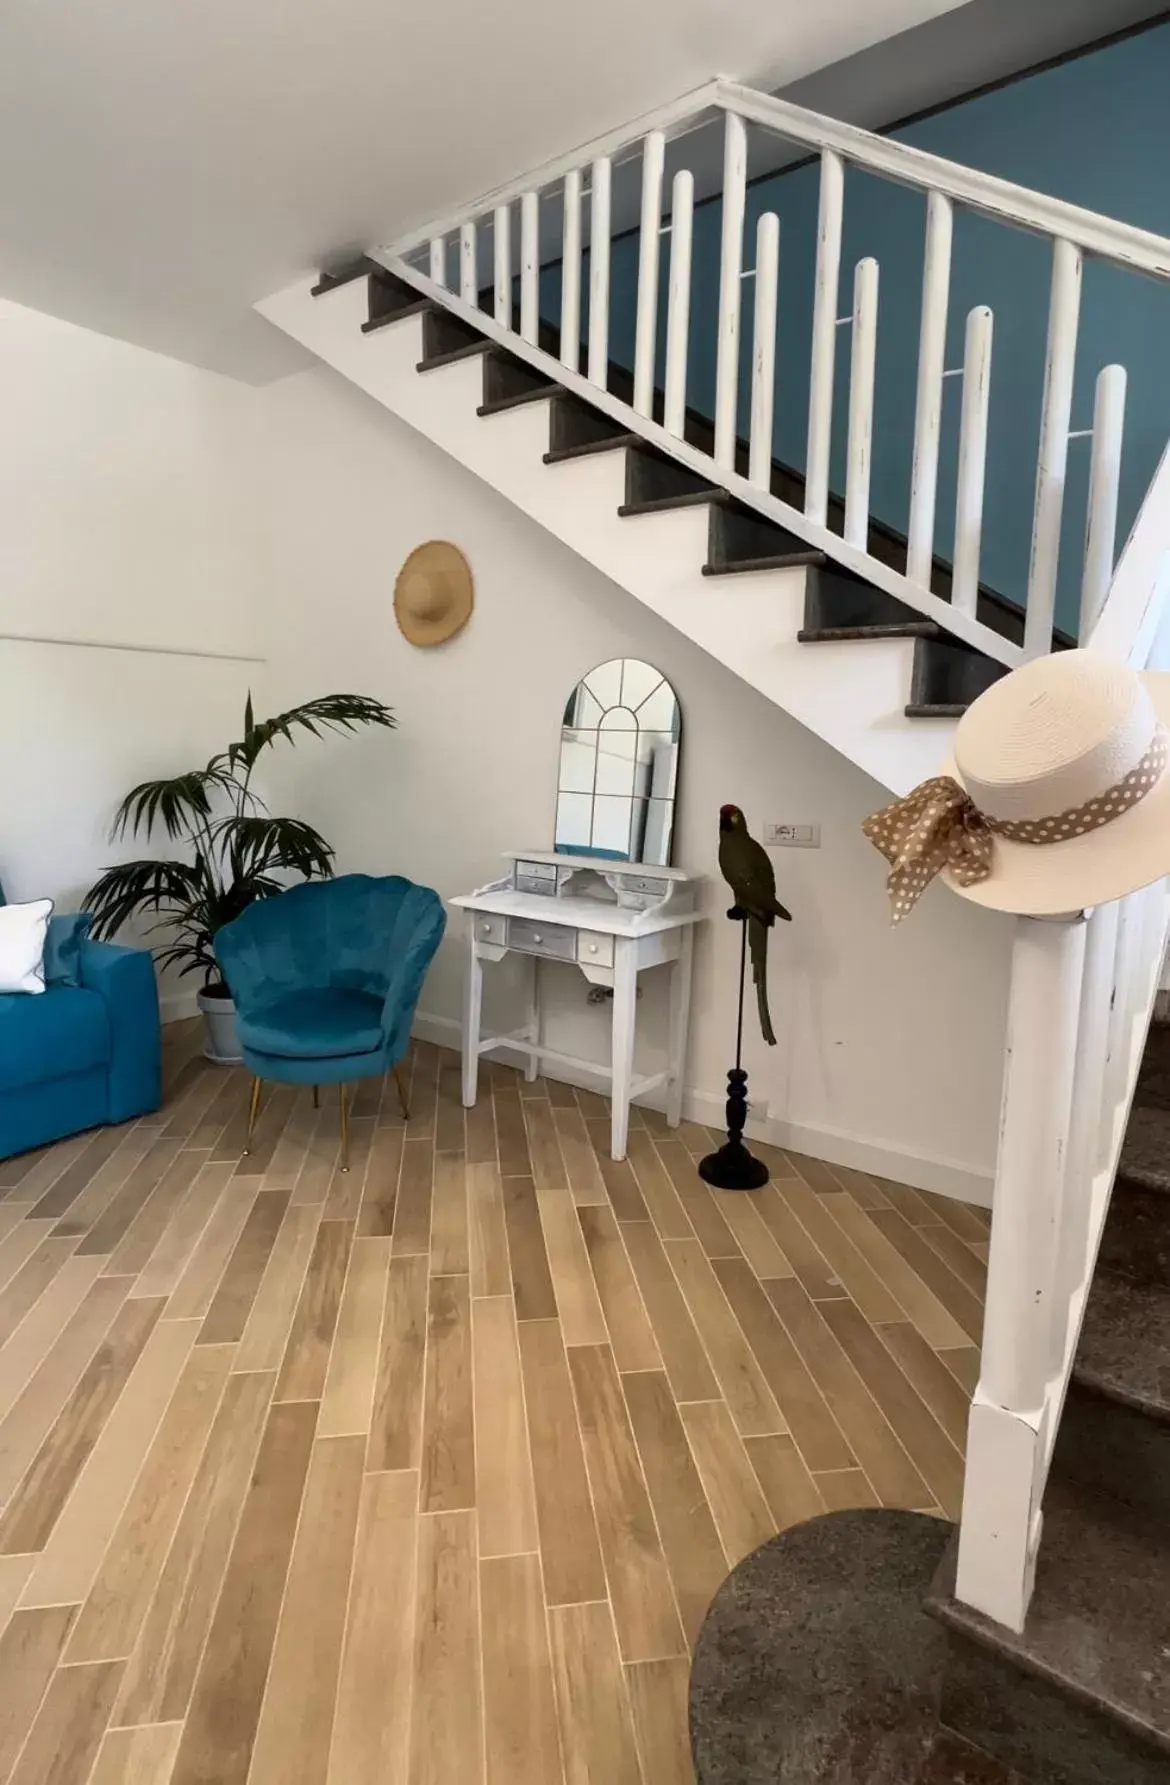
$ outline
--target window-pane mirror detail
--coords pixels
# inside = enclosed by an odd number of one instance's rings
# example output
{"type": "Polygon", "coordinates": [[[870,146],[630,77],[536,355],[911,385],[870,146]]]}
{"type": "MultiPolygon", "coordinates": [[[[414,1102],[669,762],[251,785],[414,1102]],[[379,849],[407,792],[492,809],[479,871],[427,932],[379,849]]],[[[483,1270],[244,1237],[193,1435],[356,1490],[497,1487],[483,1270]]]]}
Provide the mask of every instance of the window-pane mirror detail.
{"type": "Polygon", "coordinates": [[[587,854],[664,866],[670,862],[681,723],[678,701],[671,684],[652,666],[639,660],[621,658],[599,665],[578,683],[565,705],[559,767],[555,846],[559,852],[587,854]]]}

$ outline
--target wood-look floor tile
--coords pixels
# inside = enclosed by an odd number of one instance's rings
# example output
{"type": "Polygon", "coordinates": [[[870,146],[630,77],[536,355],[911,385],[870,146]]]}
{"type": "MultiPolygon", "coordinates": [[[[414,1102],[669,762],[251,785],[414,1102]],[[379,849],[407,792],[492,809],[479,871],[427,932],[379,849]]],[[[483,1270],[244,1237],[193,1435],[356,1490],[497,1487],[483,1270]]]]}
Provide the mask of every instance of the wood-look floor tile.
{"type": "Polygon", "coordinates": [[[333,1170],[322,1208],[322,1220],[342,1220],[356,1223],[364,1196],[364,1187],[375,1130],[373,1119],[350,1121],[350,1142],[348,1164],[344,1169],[341,1162],[340,1137],[333,1170]]]}
{"type": "Polygon", "coordinates": [[[622,1231],[636,1278],[675,1398],[680,1402],[715,1398],[719,1392],[719,1387],[659,1237],[651,1222],[624,1224],[622,1231]]]}
{"type": "Polygon", "coordinates": [[[0,1778],[7,1781],[60,1658],[76,1611],[76,1606],[57,1606],[15,1612],[0,1636],[0,1680],[4,1681],[0,1696],[0,1778]]]}
{"type": "Polygon", "coordinates": [[[430,1258],[431,1274],[449,1275],[469,1272],[469,1254],[467,1168],[462,1153],[436,1153],[434,1170],[430,1258]]]}
{"type": "Polygon", "coordinates": [[[685,1640],[618,1374],[607,1345],[573,1347],[568,1353],[594,1506],[620,1650],[624,1661],[685,1652],[685,1640]]]}
{"type": "Polygon", "coordinates": [[[0,1519],[0,1554],[14,1554],[42,1550],[79,1475],[145,1347],[164,1307],[162,1300],[125,1302],[44,1440],[0,1519]]]}
{"type": "Polygon", "coordinates": [[[359,1433],[364,1440],[370,1428],[391,1245],[389,1237],[354,1239],[321,1404],[318,1439],[359,1433]]]}
{"type": "Polygon", "coordinates": [[[531,1177],[518,1175],[503,1178],[504,1211],[512,1284],[518,1318],[522,1320],[551,1318],[557,1315],[557,1305],[548,1260],[536,1191],[531,1177]]]}
{"type": "Polygon", "coordinates": [[[33,1205],[57,1182],[62,1175],[84,1152],[90,1141],[89,1134],[80,1134],[53,1146],[37,1150],[32,1159],[28,1170],[19,1181],[11,1199],[22,1204],[33,1205]]]}
{"type": "Polygon", "coordinates": [[[78,1238],[87,1233],[104,1212],[158,1137],[157,1131],[146,1128],[139,1123],[131,1126],[125,1133],[121,1145],[97,1171],[62,1216],[53,1230],[56,1236],[78,1238]]]}
{"type": "Polygon", "coordinates": [[[418,1254],[429,1256],[434,1165],[433,1141],[428,1138],[414,1138],[412,1131],[404,1141],[396,1207],[394,1216],[393,1251],[395,1256],[418,1254]]]}
{"type": "MultiPolygon", "coordinates": [[[[189,1260],[230,1182],[232,1168],[227,1164],[204,1163],[199,1168],[190,1186],[179,1202],[141,1271],[131,1293],[136,1297],[171,1294],[177,1287],[189,1260]]],[[[191,1153],[179,1156],[203,1159],[205,1155],[191,1153]]]]}
{"type": "Polygon", "coordinates": [[[273,1150],[263,1175],[263,1188],[268,1189],[285,1189],[294,1192],[302,1169],[316,1124],[318,1111],[313,1111],[309,1087],[300,1087],[283,1130],[273,1150]]]}
{"type": "Polygon", "coordinates": [[[36,1561],[36,1557],[32,1555],[0,1557],[0,1634],[2,1634],[22,1594],[27,1581],[36,1561]]]}
{"type": "Polygon", "coordinates": [[[815,1478],[819,1492],[828,1511],[843,1511],[858,1508],[877,1508],[880,1504],[878,1497],[863,1471],[859,1469],[848,1469],[818,1474],[815,1478]]]}
{"type": "Polygon", "coordinates": [[[327,1785],[406,1785],[413,1646],[418,1482],[413,1471],[368,1474],[363,1478],[353,1561],[351,1597],[339,1680],[327,1785]]]}
{"type": "Polygon", "coordinates": [[[12,1774],[10,1785],[68,1785],[72,1781],[89,1779],[120,1683],[125,1663],[118,1661],[58,1668],[52,1678],[20,1758],[12,1774]]]}
{"type": "Polygon", "coordinates": [[[12,1240],[23,1239],[27,1229],[27,1238],[35,1243],[24,1260],[0,1292],[0,1346],[8,1341],[74,1252],[76,1242],[70,1238],[54,1237],[45,1229],[52,1224],[29,1222],[10,1236],[12,1240]]]}
{"type": "Polygon", "coordinates": [[[484,1758],[475,1525],[473,1512],[444,1512],[419,1519],[415,1639],[409,1775],[411,1785],[483,1785],[484,1758]]]}
{"type": "Polygon", "coordinates": [[[104,1738],[89,1785],[168,1785],[182,1730],[180,1722],[142,1727],[110,1729],[104,1738]]]}
{"type": "Polygon", "coordinates": [[[840,1191],[841,1184],[832,1167],[824,1162],[785,1148],[785,1156],[796,1173],[816,1194],[832,1194],[840,1191]]]}
{"type": "Polygon", "coordinates": [[[712,1192],[725,1223],[729,1226],[743,1255],[761,1280],[794,1275],[793,1267],[761,1213],[759,1205],[762,1192],[712,1192]]]}
{"type": "Polygon", "coordinates": [[[547,1603],[555,1605],[605,1597],[606,1585],[570,1377],[557,1321],[520,1322],[518,1331],[547,1603]]]}
{"type": "Polygon", "coordinates": [[[286,1210],[248,1316],[233,1365],[236,1370],[275,1370],[280,1366],[313,1248],[321,1213],[319,1206],[289,1206],[286,1210]]]}
{"type": "Polygon", "coordinates": [[[576,1098],[575,1087],[560,1078],[549,1078],[548,1083],[548,1093],[551,1104],[555,1108],[574,1110],[578,1107],[576,1098]]]}
{"type": "Polygon", "coordinates": [[[770,1283],[767,1290],[789,1334],[838,1421],[858,1461],[884,1505],[918,1507],[931,1503],[921,1478],[889,1422],[827,1322],[828,1309],[817,1309],[794,1280],[770,1283]]]}
{"type": "Polygon", "coordinates": [[[475,1451],[472,1382],[472,1347],[469,1284],[465,1275],[430,1278],[423,1413],[420,1488],[420,1512],[450,1512],[476,1506],[475,1451]]]}
{"type": "Polygon", "coordinates": [[[503,1176],[531,1175],[533,1170],[521,1101],[513,1074],[511,1083],[494,1083],[493,1096],[499,1167],[503,1176]]]}
{"type": "Polygon", "coordinates": [[[497,1160],[497,1145],[493,1099],[489,1092],[481,1089],[475,1105],[464,1110],[466,1154],[469,1165],[489,1163],[495,1164],[497,1160]]]}
{"type": "MultiPolygon", "coordinates": [[[[878,1337],[895,1358],[903,1373],[961,1454],[965,1447],[971,1395],[975,1383],[965,1390],[939,1355],[929,1347],[915,1328],[903,1320],[876,1328],[878,1337]]],[[[973,1359],[978,1367],[979,1353],[972,1351],[973,1359]]]]}
{"type": "Polygon", "coordinates": [[[560,1785],[563,1777],[548,1638],[538,1555],[507,1555],[480,1561],[481,1626],[483,1659],[486,1772],[487,1785],[560,1785]]]}
{"type": "Polygon", "coordinates": [[[256,1186],[250,1181],[234,1184],[230,1182],[215,1207],[168,1302],[167,1318],[183,1319],[206,1316],[228,1262],[257,1194],[256,1186]]]}
{"type": "MultiPolygon", "coordinates": [[[[247,1075],[241,1071],[229,1069],[224,1073],[217,1093],[185,1140],[187,1146],[202,1149],[215,1148],[228,1123],[245,1109],[249,1083],[247,1075]]],[[[234,1164],[238,1156],[238,1148],[236,1153],[229,1153],[225,1160],[217,1154],[217,1162],[234,1164]]]]}
{"type": "Polygon", "coordinates": [[[337,1167],[339,1151],[339,1114],[336,1108],[329,1104],[315,1112],[313,1124],[293,1191],[292,1202],[294,1206],[322,1206],[329,1194],[337,1167]]]}
{"type": "Polygon", "coordinates": [[[881,1191],[885,1198],[885,1206],[895,1208],[913,1227],[936,1222],[938,1218],[925,1199],[922,1193],[912,1188],[882,1179],[880,1183],[881,1191]]]}
{"type": "Polygon", "coordinates": [[[568,1175],[551,1106],[547,1101],[534,1099],[522,1104],[532,1168],[533,1181],[538,1190],[566,1190],[568,1186],[568,1175]]]}
{"type": "Polygon", "coordinates": [[[969,1341],[979,1343],[982,1334],[983,1310],[979,1297],[959,1279],[938,1253],[924,1240],[922,1230],[915,1230],[893,1209],[885,1211],[874,1211],[867,1217],[902,1256],[911,1270],[958,1325],[969,1341]]]}
{"type": "Polygon", "coordinates": [[[159,1138],[136,1165],[99,1218],[77,1244],[80,1255],[110,1255],[117,1249],[135,1220],[154,1193],[178,1156],[181,1142],[159,1138]]]}
{"type": "Polygon", "coordinates": [[[695,1785],[689,1734],[689,1684],[690,1664],[687,1658],[667,1658],[628,1665],[624,1670],[632,1708],[635,1734],[645,1785],[695,1785]]]}
{"type": "Polygon", "coordinates": [[[267,1421],[196,1680],[173,1774],[172,1785],[246,1785],[311,1451],[317,1409],[309,1403],[274,1405],[267,1421]]]}
{"type": "Polygon", "coordinates": [[[419,1463],[428,1289],[428,1260],[419,1254],[392,1258],[388,1271],[385,1307],[376,1378],[367,1459],[368,1470],[400,1470],[417,1468],[419,1463]]]}
{"type": "Polygon", "coordinates": [[[664,1239],[687,1239],[696,1236],[678,1192],[667,1173],[652,1138],[644,1132],[631,1129],[627,1149],[627,1159],[632,1168],[644,1201],[660,1237],[664,1239]]]}
{"type": "Polygon", "coordinates": [[[511,1293],[512,1286],[504,1212],[503,1186],[494,1158],[489,1161],[469,1162],[467,1169],[469,1224],[469,1257],[472,1295],[477,1297],[511,1293]]]}
{"type": "Polygon", "coordinates": [[[832,1206],[832,1213],[884,1283],[928,1344],[936,1348],[963,1345],[969,1342],[967,1333],[899,1249],[876,1223],[892,1217],[900,1222],[901,1228],[907,1233],[913,1232],[894,1210],[863,1211],[850,1198],[832,1206]]]}
{"type": "MultiPolygon", "coordinates": [[[[931,1491],[931,1496],[953,1520],[958,1518],[961,1506],[964,1466],[959,1449],[954,1445],[874,1331],[852,1303],[826,1304],[822,1315],[931,1491]]],[[[858,1456],[865,1465],[865,1459],[859,1449],[858,1456]]]]}
{"type": "Polygon", "coordinates": [[[578,1216],[615,1360],[620,1371],[660,1370],[662,1360],[650,1325],[617,1222],[611,1209],[587,1205],[578,1209],[578,1216]]]}
{"type": "Polygon", "coordinates": [[[27,1214],[18,1225],[12,1229],[0,1243],[0,1290],[5,1296],[31,1257],[51,1237],[55,1224],[54,1219],[34,1220],[27,1214]]]}
{"type": "Polygon", "coordinates": [[[248,1777],[249,1785],[322,1785],[328,1766],[363,1474],[364,1436],[318,1437],[313,1449],[305,1483],[303,1505],[288,1570],[287,1582],[248,1777]]]}
{"type": "Polygon", "coordinates": [[[571,1106],[553,1107],[554,1120],[570,1188],[577,1205],[608,1205],[609,1200],[599,1163],[582,1116],[574,1100],[571,1106]]]}
{"type": "Polygon", "coordinates": [[[384,1237],[393,1234],[398,1185],[404,1139],[404,1128],[379,1127],[375,1130],[370,1149],[357,1231],[360,1237],[384,1237]]]}
{"type": "Polygon", "coordinates": [[[787,1432],[787,1424],[737,1320],[711,1264],[697,1240],[666,1242],[665,1249],[720,1387],[741,1435],[787,1432]]]}
{"type": "Polygon", "coordinates": [[[623,1386],[639,1453],[688,1643],[694,1644],[709,1604],[727,1572],[725,1555],[666,1376],[662,1371],[648,1370],[623,1377],[623,1386]]]}
{"type": "Polygon", "coordinates": [[[834,1164],[833,1173],[845,1191],[852,1195],[862,1208],[869,1209],[889,1206],[889,1198],[870,1173],[834,1164]]]}
{"type": "Polygon", "coordinates": [[[977,1347],[965,1345],[961,1346],[939,1348],[937,1354],[948,1370],[960,1384],[969,1396],[973,1395],[979,1380],[981,1361],[981,1354],[977,1347]]]}
{"type": "Polygon", "coordinates": [[[207,1443],[199,1462],[128,1669],[115,1719],[117,1723],[134,1724],[181,1719],[187,1714],[197,1671],[268,1414],[275,1377],[269,1372],[229,1376],[207,1443]]]}
{"type": "Polygon", "coordinates": [[[276,1084],[264,1087],[260,1111],[253,1134],[251,1148],[247,1153],[242,1152],[233,1170],[236,1176],[264,1176],[271,1166],[278,1146],[292,1112],[296,1096],[296,1086],[276,1084]]]}
{"type": "Polygon", "coordinates": [[[970,1242],[960,1238],[949,1226],[938,1224],[918,1228],[916,1232],[982,1305],[986,1294],[987,1264],[979,1255],[980,1242],[970,1242]]]}
{"type": "Polygon", "coordinates": [[[713,1267],[803,1457],[809,1469],[847,1467],[855,1460],[846,1440],[764,1290],[745,1262],[716,1260],[713,1267]]]}
{"type": "Polygon", "coordinates": [[[834,1214],[846,1202],[846,1193],[842,1191],[817,1194],[801,1181],[779,1184],[778,1192],[801,1223],[867,1320],[874,1321],[900,1319],[902,1312],[900,1305],[850,1239],[834,1214]]]}
{"type": "MultiPolygon", "coordinates": [[[[25,1604],[75,1603],[87,1599],[107,1546],[116,1529],[145,1458],[189,1358],[198,1329],[195,1322],[154,1324],[120,1395],[97,1433],[64,1508],[52,1529],[25,1594],[25,1604]]],[[[118,1658],[113,1650],[101,1650],[92,1659],[118,1658]]]]}
{"type": "Polygon", "coordinates": [[[108,1127],[95,1132],[78,1156],[61,1174],[56,1181],[29,1210],[29,1219],[61,1218],[90,1183],[96,1174],[119,1149],[128,1136],[125,1127],[108,1127]]]}
{"type": "MultiPolygon", "coordinates": [[[[225,1388],[231,1360],[231,1347],[195,1349],[190,1356],[104,1556],[96,1545],[77,1584],[84,1588],[87,1573],[95,1575],[72,1634],[67,1654],[68,1661],[86,1661],[130,1656],[145,1618],[225,1388]]],[[[31,1586],[35,1592],[40,1569],[31,1586]]]]}
{"type": "Polygon", "coordinates": [[[619,1161],[610,1158],[610,1122],[587,1119],[586,1127],[597,1158],[610,1205],[619,1221],[645,1221],[651,1218],[628,1157],[619,1161]]]}
{"type": "Polygon", "coordinates": [[[605,1344],[609,1338],[574,1201],[563,1191],[537,1192],[542,1225],[564,1341],[568,1346],[605,1344]]]}
{"type": "Polygon", "coordinates": [[[242,1336],[288,1205],[290,1193],[286,1191],[262,1191],[256,1196],[200,1329],[198,1343],[213,1345],[238,1342],[242,1336]]]}
{"type": "Polygon", "coordinates": [[[476,1500],[480,1557],[516,1555],[537,1549],[538,1537],[514,1306],[510,1295],[474,1299],[472,1309],[476,1500]]]}
{"type": "Polygon", "coordinates": [[[776,1533],[776,1525],[756,1475],[725,1403],[718,1401],[688,1405],[679,1409],[704,1489],[730,1566],[734,1567],[750,1551],[776,1533]]]}
{"type": "Polygon", "coordinates": [[[642,1785],[630,1707],[609,1608],[604,1602],[558,1606],[551,1611],[549,1623],[566,1785],[642,1785]]]}
{"type": "Polygon", "coordinates": [[[961,1239],[975,1244],[987,1239],[989,1227],[989,1211],[950,1197],[924,1191],[918,1193],[936,1221],[940,1221],[961,1239]]]}
{"type": "Polygon", "coordinates": [[[610,1116],[610,1103],[606,1097],[595,1091],[578,1085],[574,1090],[575,1101],[585,1119],[599,1119],[608,1121],[610,1116]]]}
{"type": "Polygon", "coordinates": [[[782,1531],[819,1514],[825,1510],[820,1494],[792,1438],[783,1435],[745,1438],[745,1448],[767,1500],[777,1530],[782,1531]]]}
{"type": "Polygon", "coordinates": [[[20,1186],[35,1166],[53,1150],[51,1147],[43,1147],[7,1158],[0,1162],[0,1191],[9,1192],[20,1186]]]}
{"type": "Polygon", "coordinates": [[[287,1342],[276,1389],[276,1401],[318,1400],[322,1394],[346,1275],[354,1223],[321,1220],[287,1342]]]}
{"type": "Polygon", "coordinates": [[[409,1104],[410,1116],[406,1124],[406,1133],[412,1137],[429,1137],[433,1145],[435,1126],[435,1113],[437,1097],[437,1081],[440,1059],[438,1048],[426,1042],[414,1042],[412,1046],[413,1064],[409,1104]]]}
{"type": "Polygon", "coordinates": [[[785,1180],[780,1179],[766,1186],[758,1193],[759,1199],[756,1206],[792,1269],[790,1274],[794,1274],[809,1295],[818,1300],[847,1294],[846,1290],[835,1270],[825,1257],[781,1193],[785,1180]]]}
{"type": "Polygon", "coordinates": [[[0,1351],[0,1420],[6,1415],[51,1347],[82,1303],[102,1268],[103,1260],[68,1258],[13,1335],[0,1351]]]}
{"type": "Polygon", "coordinates": [[[388,1076],[384,1073],[379,1075],[372,1075],[358,1081],[352,1092],[352,1113],[355,1119],[371,1119],[376,1121],[379,1116],[388,1076]]]}
{"type": "Polygon", "coordinates": [[[659,1159],[676,1191],[694,1233],[708,1257],[741,1257],[741,1248],[709,1186],[699,1176],[693,1159],[681,1142],[673,1139],[659,1139],[654,1142],[659,1159]]]}

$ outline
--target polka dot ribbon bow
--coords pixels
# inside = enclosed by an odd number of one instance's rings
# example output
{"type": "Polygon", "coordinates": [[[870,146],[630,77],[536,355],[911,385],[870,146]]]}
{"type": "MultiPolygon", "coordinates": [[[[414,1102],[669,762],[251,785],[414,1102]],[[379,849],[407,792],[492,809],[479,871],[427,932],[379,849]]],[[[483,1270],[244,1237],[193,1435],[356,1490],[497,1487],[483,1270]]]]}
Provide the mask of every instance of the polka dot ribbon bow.
{"type": "Polygon", "coordinates": [[[987,878],[991,871],[992,837],[988,825],[963,788],[951,777],[939,776],[922,783],[907,795],[863,821],[862,831],[892,864],[887,883],[892,907],[892,920],[895,926],[909,913],[932,879],[944,868],[950,868],[961,885],[970,885],[987,878]]]}

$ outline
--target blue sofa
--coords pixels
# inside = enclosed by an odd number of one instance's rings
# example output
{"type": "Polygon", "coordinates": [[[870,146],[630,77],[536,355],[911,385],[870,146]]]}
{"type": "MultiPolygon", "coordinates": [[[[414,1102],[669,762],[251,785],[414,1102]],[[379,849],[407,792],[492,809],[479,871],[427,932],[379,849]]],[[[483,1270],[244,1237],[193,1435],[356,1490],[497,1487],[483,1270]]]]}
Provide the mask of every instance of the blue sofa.
{"type": "Polygon", "coordinates": [[[70,953],[61,978],[51,979],[44,994],[0,994],[0,1159],[99,1125],[122,1122],[158,1108],[162,1098],[160,1019],[154,967],[149,952],[96,942],[84,936],[70,953]]]}

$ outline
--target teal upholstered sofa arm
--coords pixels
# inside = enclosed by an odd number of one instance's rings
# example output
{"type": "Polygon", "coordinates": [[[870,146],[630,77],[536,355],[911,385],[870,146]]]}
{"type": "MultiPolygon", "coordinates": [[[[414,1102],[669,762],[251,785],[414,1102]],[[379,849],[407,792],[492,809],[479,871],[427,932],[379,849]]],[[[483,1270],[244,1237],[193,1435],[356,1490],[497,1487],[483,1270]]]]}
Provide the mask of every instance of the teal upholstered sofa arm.
{"type": "Polygon", "coordinates": [[[110,1035],[108,1121],[123,1121],[159,1108],[162,1097],[160,1014],[153,958],[145,951],[86,939],[80,947],[80,976],[83,987],[100,995],[105,1006],[110,1035]]]}

